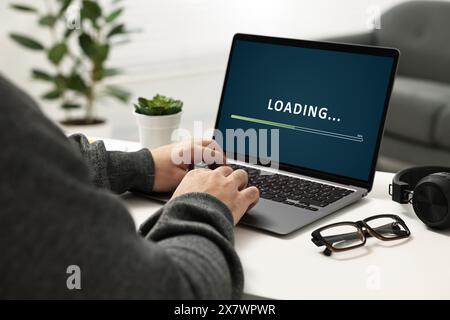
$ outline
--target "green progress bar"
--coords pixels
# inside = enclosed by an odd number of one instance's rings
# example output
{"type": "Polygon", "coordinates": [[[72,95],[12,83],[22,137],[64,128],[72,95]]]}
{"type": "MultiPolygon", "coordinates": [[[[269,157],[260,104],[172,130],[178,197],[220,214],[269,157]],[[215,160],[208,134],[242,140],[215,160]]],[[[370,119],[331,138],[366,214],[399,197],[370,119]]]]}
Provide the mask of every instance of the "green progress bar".
{"type": "Polygon", "coordinates": [[[236,115],[231,115],[231,118],[241,120],[258,123],[264,124],[281,127],[290,129],[294,129],[297,127],[293,125],[292,125],[275,122],[271,121],[258,119],[254,118],[236,115]]]}
{"type": "Polygon", "coordinates": [[[359,142],[364,142],[363,138],[359,136],[352,136],[336,133],[325,131],[310,128],[306,128],[282,123],[265,120],[254,118],[237,115],[231,114],[231,118],[245,121],[264,124],[289,129],[306,132],[308,133],[322,135],[341,139],[354,141],[359,142]]]}

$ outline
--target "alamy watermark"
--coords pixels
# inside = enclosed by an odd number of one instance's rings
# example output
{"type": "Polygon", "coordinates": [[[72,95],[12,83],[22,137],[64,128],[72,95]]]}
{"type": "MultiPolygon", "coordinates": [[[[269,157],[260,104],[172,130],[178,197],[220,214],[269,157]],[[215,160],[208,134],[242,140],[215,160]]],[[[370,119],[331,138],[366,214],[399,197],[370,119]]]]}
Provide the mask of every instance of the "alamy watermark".
{"type": "Polygon", "coordinates": [[[81,28],[81,10],[80,6],[76,4],[72,4],[67,8],[65,16],[66,20],[66,25],[67,29],[72,30],[80,30],[81,28]]]}
{"type": "Polygon", "coordinates": [[[69,276],[67,278],[66,283],[67,289],[72,290],[81,290],[81,268],[77,265],[69,265],[66,270],[66,272],[69,276]]]}
{"type": "Polygon", "coordinates": [[[226,146],[226,153],[230,155],[236,155],[235,160],[257,165],[257,164],[267,166],[273,169],[279,169],[279,146],[280,140],[279,129],[255,129],[251,128],[246,130],[240,128],[236,129],[227,129],[223,132],[217,129],[203,130],[203,123],[195,120],[193,134],[189,130],[181,128],[174,131],[171,137],[172,141],[182,141],[172,149],[171,159],[174,164],[196,164],[201,162],[221,164],[224,164],[224,159],[220,151],[221,146],[226,146]],[[192,141],[209,139],[214,136],[213,142],[206,148],[186,148],[184,141],[192,141]]]}
{"type": "Polygon", "coordinates": [[[371,30],[377,30],[381,29],[381,12],[382,12],[380,7],[376,5],[370,5],[366,10],[366,17],[367,15],[366,23],[366,27],[371,30]]]}
{"type": "Polygon", "coordinates": [[[366,284],[367,289],[375,291],[377,291],[381,289],[382,282],[381,275],[381,270],[379,266],[373,265],[371,265],[367,267],[366,272],[367,273],[366,284]]]}

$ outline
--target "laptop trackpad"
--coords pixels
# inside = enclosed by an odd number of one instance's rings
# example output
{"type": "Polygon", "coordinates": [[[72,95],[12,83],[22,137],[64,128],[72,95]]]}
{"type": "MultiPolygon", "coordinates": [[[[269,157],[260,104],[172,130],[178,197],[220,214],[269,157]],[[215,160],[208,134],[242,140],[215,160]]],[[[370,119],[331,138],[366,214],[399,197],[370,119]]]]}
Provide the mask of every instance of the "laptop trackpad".
{"type": "MultiPolygon", "coordinates": [[[[297,230],[306,225],[326,215],[325,213],[314,212],[296,207],[264,199],[261,198],[256,206],[244,215],[239,224],[281,235],[285,235],[297,230]]],[[[133,192],[141,196],[165,203],[170,199],[171,194],[167,193],[155,193],[149,194],[138,192],[133,192]]]]}
{"type": "Polygon", "coordinates": [[[263,230],[280,235],[286,235],[324,216],[324,213],[315,212],[284,204],[264,199],[260,199],[257,205],[244,215],[239,224],[263,230]]]}

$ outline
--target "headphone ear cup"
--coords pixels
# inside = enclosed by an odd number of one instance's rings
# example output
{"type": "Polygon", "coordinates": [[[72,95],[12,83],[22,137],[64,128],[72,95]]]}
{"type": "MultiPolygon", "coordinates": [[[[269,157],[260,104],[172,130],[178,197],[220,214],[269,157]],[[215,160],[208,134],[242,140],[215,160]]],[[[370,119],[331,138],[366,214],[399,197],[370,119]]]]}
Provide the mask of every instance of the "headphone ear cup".
{"type": "Polygon", "coordinates": [[[412,204],[415,212],[421,221],[431,228],[442,229],[450,228],[450,173],[435,173],[425,177],[418,182],[414,190],[412,201],[412,204]]]}

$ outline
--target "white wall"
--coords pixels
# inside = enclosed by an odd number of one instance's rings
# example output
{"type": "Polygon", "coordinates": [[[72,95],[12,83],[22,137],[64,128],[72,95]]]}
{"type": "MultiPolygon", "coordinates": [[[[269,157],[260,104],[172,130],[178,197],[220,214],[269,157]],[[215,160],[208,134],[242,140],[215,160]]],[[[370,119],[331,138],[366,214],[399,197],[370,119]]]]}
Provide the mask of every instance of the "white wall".
{"type": "MultiPolygon", "coordinates": [[[[125,21],[130,28],[143,30],[133,35],[131,43],[113,51],[111,65],[124,67],[127,72],[126,76],[114,78],[114,82],[124,85],[132,92],[133,100],[139,96],[151,97],[154,93],[161,93],[181,99],[185,103],[182,127],[190,129],[194,121],[202,119],[207,127],[212,125],[219,101],[228,52],[233,34],[238,32],[311,39],[366,30],[370,12],[374,6],[382,10],[406,0],[157,0],[122,0],[126,7],[125,21]]],[[[44,84],[30,80],[29,71],[31,67],[46,65],[46,59],[41,54],[25,50],[12,43],[8,38],[8,33],[13,30],[31,34],[45,41],[49,35],[37,27],[33,18],[7,9],[10,2],[43,4],[46,0],[0,0],[0,71],[24,88],[36,98],[48,88],[44,84]]],[[[113,127],[111,137],[138,140],[137,129],[131,111],[131,105],[123,106],[107,101],[98,104],[99,115],[108,118],[113,127]]],[[[56,120],[60,120],[63,115],[57,104],[46,102],[40,103],[47,115],[56,120]]],[[[100,0],[107,3],[112,0],[100,0]]]]}
{"type": "MultiPolygon", "coordinates": [[[[382,10],[404,0],[219,0],[125,0],[126,10],[125,19],[130,28],[143,30],[132,36],[133,42],[114,51],[112,63],[128,69],[128,77],[118,81],[137,81],[148,78],[155,78],[223,69],[231,39],[234,33],[240,32],[300,38],[314,38],[357,31],[365,29],[369,17],[368,10],[371,6],[379,6],[382,10]]],[[[30,66],[44,64],[45,60],[38,54],[24,50],[11,42],[7,35],[13,29],[33,34],[42,39],[48,39],[47,33],[36,27],[34,19],[30,16],[15,12],[8,8],[9,3],[30,3],[41,6],[44,0],[0,0],[0,19],[1,23],[0,34],[0,71],[20,83],[28,83],[30,66]]]]}
{"type": "Polygon", "coordinates": [[[172,0],[159,1],[134,0],[128,9],[127,16],[135,25],[144,29],[143,33],[135,35],[135,42],[129,46],[118,51],[116,57],[119,63],[132,67],[147,69],[150,62],[171,65],[176,61],[187,68],[191,65],[204,69],[212,68],[218,61],[222,63],[227,54],[232,36],[237,32],[300,38],[312,38],[361,30],[365,29],[369,15],[367,11],[370,6],[377,5],[382,9],[402,1],[402,0],[278,0],[172,0]],[[145,23],[140,23],[145,16],[145,23]],[[203,65],[199,60],[204,60],[203,65]]]}

